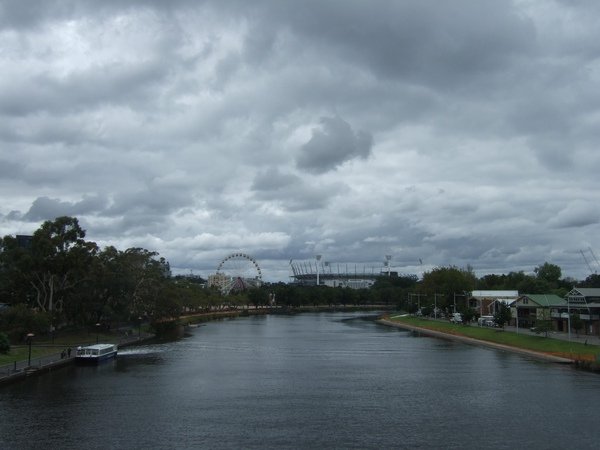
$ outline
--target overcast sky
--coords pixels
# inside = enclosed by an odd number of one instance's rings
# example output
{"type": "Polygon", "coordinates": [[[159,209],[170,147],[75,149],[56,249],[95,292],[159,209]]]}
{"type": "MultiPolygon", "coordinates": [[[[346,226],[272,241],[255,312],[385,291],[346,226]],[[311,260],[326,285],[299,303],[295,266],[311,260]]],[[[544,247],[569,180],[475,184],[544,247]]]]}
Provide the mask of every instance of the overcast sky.
{"type": "Polygon", "coordinates": [[[63,215],[76,216],[87,233],[86,239],[123,250],[136,246],[159,252],[177,272],[209,275],[230,252],[243,251],[257,258],[266,281],[289,280],[289,261],[313,261],[316,254],[333,263],[380,267],[388,254],[394,271],[418,275],[437,266],[472,266],[477,275],[523,270],[528,273],[546,261],[561,266],[563,275],[583,279],[590,273],[580,251],[598,271],[589,248],[599,255],[600,219],[600,1],[501,0],[413,1],[392,0],[150,1],[1,1],[0,11],[0,235],[31,234],[42,222],[63,215]]]}

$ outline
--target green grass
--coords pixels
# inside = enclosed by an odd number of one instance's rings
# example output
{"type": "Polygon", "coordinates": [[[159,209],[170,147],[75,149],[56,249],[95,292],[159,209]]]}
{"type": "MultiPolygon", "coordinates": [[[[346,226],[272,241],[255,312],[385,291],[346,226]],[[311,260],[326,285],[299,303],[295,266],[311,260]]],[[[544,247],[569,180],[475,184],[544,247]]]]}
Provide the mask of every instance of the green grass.
{"type": "Polygon", "coordinates": [[[443,322],[407,316],[392,316],[390,320],[428,329],[500,344],[575,359],[595,361],[600,354],[600,346],[594,345],[586,345],[576,342],[570,342],[540,335],[526,335],[503,331],[498,329],[454,324],[449,322],[443,322]]]}

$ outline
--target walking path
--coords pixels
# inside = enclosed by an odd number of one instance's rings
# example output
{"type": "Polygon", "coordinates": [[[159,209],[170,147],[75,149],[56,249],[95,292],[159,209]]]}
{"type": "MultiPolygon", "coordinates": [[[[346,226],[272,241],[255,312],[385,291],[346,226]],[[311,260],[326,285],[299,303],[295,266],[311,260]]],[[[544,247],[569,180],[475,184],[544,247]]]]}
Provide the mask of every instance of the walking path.
{"type": "MultiPolygon", "coordinates": [[[[47,372],[73,363],[75,358],[76,350],[76,346],[71,346],[72,351],[70,355],[60,352],[49,354],[39,357],[17,361],[6,365],[0,366],[0,384],[6,383],[22,379],[31,375],[47,372]]],[[[120,348],[125,347],[139,343],[154,337],[153,335],[143,333],[140,335],[121,337],[117,343],[120,348]]],[[[80,344],[83,345],[90,345],[90,343],[80,344]]],[[[68,347],[69,346],[65,346],[65,351],[68,347]]]]}
{"type": "MultiPolygon", "coordinates": [[[[600,346],[600,336],[591,335],[579,334],[572,332],[570,338],[568,333],[555,331],[548,331],[548,338],[557,339],[567,341],[576,342],[581,344],[585,344],[596,345],[600,346]]],[[[507,331],[513,332],[521,334],[543,336],[544,333],[537,334],[529,329],[521,327],[517,328],[512,326],[506,326],[503,328],[507,331]]]]}

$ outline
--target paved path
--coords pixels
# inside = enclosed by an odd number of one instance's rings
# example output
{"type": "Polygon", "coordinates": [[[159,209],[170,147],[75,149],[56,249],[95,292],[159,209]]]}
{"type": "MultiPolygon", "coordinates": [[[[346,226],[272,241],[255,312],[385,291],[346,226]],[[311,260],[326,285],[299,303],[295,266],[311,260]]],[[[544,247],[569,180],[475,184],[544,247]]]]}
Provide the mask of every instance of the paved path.
{"type": "MultiPolygon", "coordinates": [[[[24,378],[28,374],[47,371],[67,365],[73,362],[76,352],[76,346],[72,346],[71,356],[63,356],[62,351],[45,355],[40,357],[32,358],[30,364],[28,359],[16,361],[11,364],[0,366],[0,384],[4,382],[9,382],[18,379],[24,378]]],[[[118,343],[119,347],[126,347],[154,337],[154,335],[142,333],[139,337],[137,334],[120,338],[118,343]]],[[[92,345],[89,342],[80,345],[92,345]]],[[[65,352],[69,346],[65,346],[65,352]]]]}
{"type": "MultiPolygon", "coordinates": [[[[600,336],[588,335],[572,332],[570,338],[571,341],[583,344],[587,342],[587,344],[596,345],[600,346],[600,336]]],[[[544,333],[537,334],[534,332],[530,331],[530,329],[521,327],[517,330],[516,327],[509,326],[505,326],[505,331],[516,332],[514,333],[533,335],[543,336],[544,333]]],[[[548,338],[564,340],[565,341],[569,341],[569,337],[568,333],[555,331],[548,331],[548,338]]]]}

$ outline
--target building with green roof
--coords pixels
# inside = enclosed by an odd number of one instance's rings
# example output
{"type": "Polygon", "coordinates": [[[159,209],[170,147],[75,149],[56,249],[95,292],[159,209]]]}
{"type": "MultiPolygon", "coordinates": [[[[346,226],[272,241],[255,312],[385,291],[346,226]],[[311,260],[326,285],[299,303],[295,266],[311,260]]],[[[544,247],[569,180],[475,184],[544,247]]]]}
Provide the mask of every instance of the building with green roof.
{"type": "Polygon", "coordinates": [[[536,322],[542,320],[550,320],[553,316],[553,311],[566,307],[567,303],[565,299],[553,294],[521,294],[511,305],[513,312],[513,317],[518,317],[518,324],[514,319],[511,323],[512,325],[524,328],[531,328],[536,326],[536,322]]]}

